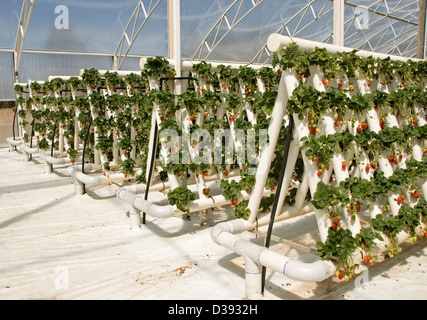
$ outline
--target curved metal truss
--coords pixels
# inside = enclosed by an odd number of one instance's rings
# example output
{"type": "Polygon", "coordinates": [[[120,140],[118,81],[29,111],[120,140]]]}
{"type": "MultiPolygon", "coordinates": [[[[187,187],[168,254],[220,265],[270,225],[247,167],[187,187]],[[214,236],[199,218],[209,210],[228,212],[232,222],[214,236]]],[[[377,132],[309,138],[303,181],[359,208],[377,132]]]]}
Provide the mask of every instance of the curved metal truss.
{"type": "Polygon", "coordinates": [[[18,74],[20,62],[22,55],[24,43],[32,13],[36,2],[36,0],[24,0],[22,5],[16,38],[14,52],[14,76],[16,81],[18,78],[18,74]]]}
{"type": "Polygon", "coordinates": [[[250,13],[265,0],[250,0],[252,5],[245,11],[242,10],[245,0],[234,0],[233,2],[221,16],[207,34],[190,60],[206,60],[210,55],[213,51],[228,34],[250,13]],[[225,32],[222,27],[225,22],[227,27],[225,32]],[[206,48],[207,54],[202,58],[202,54],[206,48]],[[232,8],[237,8],[235,13],[232,8]],[[208,40],[213,37],[209,44],[208,40]]]}
{"type": "MultiPolygon", "coordinates": [[[[344,23],[344,37],[345,45],[356,48],[371,51],[404,56],[409,57],[415,57],[417,50],[416,44],[418,35],[419,4],[420,0],[380,0],[372,2],[367,6],[360,4],[366,2],[354,0],[354,2],[349,1],[345,1],[346,19],[344,23]]],[[[305,5],[294,15],[287,20],[283,26],[279,28],[276,32],[282,34],[295,37],[305,29],[324,16],[334,10],[330,3],[335,0],[313,0],[305,5]],[[312,15],[312,21],[301,26],[301,22],[310,14],[312,15]],[[298,19],[297,28],[290,30],[289,25],[298,19]],[[319,8],[316,14],[315,7],[315,3],[317,8],[319,8]]],[[[257,53],[250,63],[265,63],[270,59],[271,53],[265,44],[257,53]]],[[[333,37],[333,31],[321,40],[321,42],[329,43],[333,37]]]]}
{"type": "Polygon", "coordinates": [[[160,4],[161,0],[154,1],[150,0],[142,1],[144,0],[139,0],[139,1],[134,11],[125,28],[114,55],[114,69],[119,70],[121,67],[138,35],[158,5],[160,4]],[[130,33],[128,36],[128,31],[130,33]]]}

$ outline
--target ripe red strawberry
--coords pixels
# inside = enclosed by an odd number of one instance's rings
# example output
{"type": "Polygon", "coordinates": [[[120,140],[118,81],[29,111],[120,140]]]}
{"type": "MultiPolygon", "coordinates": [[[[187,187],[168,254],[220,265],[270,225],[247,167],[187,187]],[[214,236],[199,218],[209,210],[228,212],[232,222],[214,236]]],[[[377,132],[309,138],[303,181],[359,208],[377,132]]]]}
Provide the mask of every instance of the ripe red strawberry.
{"type": "Polygon", "coordinates": [[[338,127],[339,125],[339,121],[335,121],[334,125],[336,126],[334,127],[338,127]]]}
{"type": "Polygon", "coordinates": [[[361,128],[359,125],[356,129],[358,134],[359,133],[361,132],[361,128]]]}
{"type": "Polygon", "coordinates": [[[361,206],[360,202],[357,202],[356,205],[356,211],[359,212],[360,212],[361,208],[361,206]]]}
{"type": "Polygon", "coordinates": [[[373,265],[373,260],[371,258],[369,261],[370,266],[371,265],[373,265]]]}
{"type": "Polygon", "coordinates": [[[425,238],[427,238],[427,232],[425,232],[424,235],[425,238]]]}
{"type": "Polygon", "coordinates": [[[377,164],[373,163],[370,165],[373,170],[377,169],[376,168],[376,165],[377,164]]]}
{"type": "Polygon", "coordinates": [[[279,75],[281,74],[281,70],[279,68],[277,71],[278,76],[279,75]]]}
{"type": "Polygon", "coordinates": [[[339,225],[340,219],[336,217],[334,219],[334,224],[339,225]]]}
{"type": "Polygon", "coordinates": [[[344,276],[345,275],[341,272],[339,272],[338,277],[340,281],[344,276]]]}
{"type": "Polygon", "coordinates": [[[400,204],[401,204],[402,200],[399,196],[397,199],[397,203],[400,204]]]}
{"type": "Polygon", "coordinates": [[[317,176],[320,177],[322,173],[320,170],[318,171],[317,172],[317,176]]]}
{"type": "Polygon", "coordinates": [[[413,194],[415,198],[419,198],[420,195],[418,191],[415,191],[417,192],[413,192],[415,193],[413,194]]]}
{"type": "Polygon", "coordinates": [[[368,125],[366,122],[362,122],[364,123],[361,123],[361,126],[363,130],[367,129],[368,125]]]}
{"type": "Polygon", "coordinates": [[[371,86],[371,82],[367,82],[367,86],[370,87],[371,86]]]}
{"type": "Polygon", "coordinates": [[[369,256],[365,256],[363,259],[365,263],[369,261],[369,256]]]}
{"type": "Polygon", "coordinates": [[[165,117],[163,116],[165,115],[161,115],[160,118],[161,121],[163,121],[165,117]]]}
{"type": "Polygon", "coordinates": [[[346,163],[342,163],[342,169],[345,170],[347,165],[346,163]]]}
{"type": "Polygon", "coordinates": [[[413,121],[413,125],[417,125],[417,120],[415,118],[413,121]]]}
{"type": "Polygon", "coordinates": [[[338,84],[338,86],[340,89],[343,85],[344,84],[340,81],[338,84]]]}
{"type": "Polygon", "coordinates": [[[189,120],[193,121],[195,119],[195,115],[194,117],[193,115],[189,117],[189,120]]]}
{"type": "Polygon", "coordinates": [[[204,112],[204,115],[207,116],[208,116],[208,112],[204,112]]]}
{"type": "Polygon", "coordinates": [[[333,224],[332,223],[331,228],[333,231],[337,231],[338,226],[336,225],[338,224],[333,224]]]}
{"type": "Polygon", "coordinates": [[[301,80],[302,78],[301,74],[298,74],[297,78],[299,79],[297,80],[301,80]]]}
{"type": "Polygon", "coordinates": [[[228,176],[228,171],[227,170],[223,170],[225,171],[223,172],[225,176],[228,176]]]}
{"type": "Polygon", "coordinates": [[[315,127],[310,127],[309,132],[311,135],[314,135],[316,131],[315,127]]]}
{"type": "Polygon", "coordinates": [[[365,169],[367,173],[368,171],[369,173],[370,167],[370,165],[366,165],[365,169]]]}

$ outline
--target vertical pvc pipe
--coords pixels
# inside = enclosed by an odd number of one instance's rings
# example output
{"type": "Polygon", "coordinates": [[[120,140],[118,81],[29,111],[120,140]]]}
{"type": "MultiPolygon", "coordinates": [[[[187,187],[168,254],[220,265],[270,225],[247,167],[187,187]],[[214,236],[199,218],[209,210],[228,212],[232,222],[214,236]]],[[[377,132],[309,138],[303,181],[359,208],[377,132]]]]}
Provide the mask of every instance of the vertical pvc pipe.
{"type": "Polygon", "coordinates": [[[270,142],[265,146],[261,153],[258,167],[256,173],[256,182],[251,194],[248,205],[251,212],[248,221],[251,223],[255,222],[264,187],[266,182],[272,159],[274,155],[274,151],[276,146],[286,109],[286,104],[290,95],[291,95],[294,89],[298,86],[298,82],[295,76],[288,71],[283,71],[279,84],[277,98],[271,116],[270,122],[268,128],[268,134],[270,142]]]}

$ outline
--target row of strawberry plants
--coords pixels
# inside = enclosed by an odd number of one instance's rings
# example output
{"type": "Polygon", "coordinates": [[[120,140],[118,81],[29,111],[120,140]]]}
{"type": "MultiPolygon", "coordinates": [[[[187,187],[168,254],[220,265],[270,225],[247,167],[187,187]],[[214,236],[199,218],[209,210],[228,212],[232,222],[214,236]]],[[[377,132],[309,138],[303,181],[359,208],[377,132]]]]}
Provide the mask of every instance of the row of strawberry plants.
{"type": "Polygon", "coordinates": [[[401,80],[401,87],[410,86],[425,85],[425,80],[427,77],[427,61],[423,60],[414,60],[400,61],[389,58],[383,59],[370,57],[364,57],[357,55],[357,51],[331,53],[327,49],[316,47],[312,52],[307,52],[299,48],[298,44],[291,43],[277,53],[273,54],[272,66],[280,66],[282,70],[291,69],[295,69],[300,80],[304,80],[310,76],[310,66],[319,66],[325,78],[324,84],[328,84],[331,79],[337,79],[340,87],[349,80],[346,89],[352,91],[356,85],[355,81],[362,75],[366,78],[368,86],[375,80],[380,80],[382,85],[386,85],[397,78],[401,80]]]}
{"type": "MultiPolygon", "coordinates": [[[[205,62],[193,65],[192,76],[197,77],[197,81],[190,81],[189,90],[181,94],[176,95],[168,91],[154,91],[155,101],[164,108],[160,116],[160,130],[172,129],[182,134],[182,128],[176,123],[175,112],[185,111],[190,122],[189,130],[190,134],[201,127],[208,130],[213,138],[215,129],[242,129],[245,133],[250,129],[260,130],[267,127],[276,96],[279,76],[272,68],[264,67],[257,71],[249,67],[242,67],[233,70],[230,66],[220,65],[214,71],[211,65],[205,62]],[[256,117],[256,122],[251,122],[243,109],[247,105],[256,117]],[[265,86],[265,91],[258,90],[257,82],[259,78],[265,86]],[[221,106],[226,109],[222,116],[217,113],[221,106]]],[[[197,165],[193,163],[186,165],[181,162],[164,164],[164,170],[182,177],[187,169],[193,172],[196,178],[200,176],[205,177],[211,174],[220,173],[224,176],[220,184],[225,198],[230,200],[234,208],[234,217],[248,218],[247,201],[242,201],[240,192],[244,190],[250,193],[255,183],[255,177],[253,173],[254,166],[249,163],[237,165],[238,152],[233,154],[234,160],[231,166],[224,162],[225,150],[224,146],[212,152],[211,157],[215,158],[215,152],[219,152],[219,156],[223,159],[222,164],[203,164],[197,165]],[[240,168],[241,178],[239,182],[227,179],[229,169],[240,168]],[[239,188],[235,188],[238,184],[239,188]]],[[[170,156],[183,156],[172,147],[169,151],[170,156]]],[[[277,180],[277,176],[271,175],[271,180],[277,180]]],[[[241,138],[244,143],[246,135],[241,138]]],[[[194,149],[196,141],[191,145],[194,149]]],[[[255,145],[256,153],[259,146],[255,145]]],[[[275,183],[270,181],[272,188],[275,183]]]]}
{"type": "MultiPolygon", "coordinates": [[[[105,155],[103,167],[107,172],[113,159],[114,135],[117,135],[116,145],[125,157],[120,163],[124,174],[135,175],[135,161],[128,156],[131,149],[137,149],[143,164],[148,154],[148,140],[153,102],[161,105],[162,113],[159,118],[161,130],[173,128],[180,132],[181,124],[177,123],[175,116],[178,111],[186,110],[191,122],[191,132],[200,127],[196,122],[197,117],[204,116],[203,128],[209,129],[212,135],[215,129],[229,129],[231,123],[238,129],[246,130],[267,128],[270,116],[277,93],[277,87],[280,75],[271,68],[264,67],[257,71],[248,67],[233,70],[230,66],[220,65],[215,72],[206,62],[194,66],[193,74],[205,80],[206,85],[201,87],[195,82],[188,82],[189,90],[181,94],[172,94],[167,85],[164,91],[149,86],[149,78],[170,78],[174,76],[174,72],[165,59],[157,57],[149,59],[141,75],[133,74],[121,78],[114,72],[108,72],[102,77],[96,69],[85,69],[81,77],[72,77],[68,80],[56,79],[41,85],[37,82],[32,83],[34,95],[26,100],[28,105],[40,101],[34,108],[34,114],[39,112],[38,107],[47,106],[43,111],[50,118],[51,122],[59,121],[70,144],[67,151],[74,161],[80,151],[74,149],[74,130],[73,119],[77,115],[80,125],[79,137],[82,141],[86,135],[90,120],[92,118],[92,129],[89,134],[88,145],[85,152],[90,162],[94,161],[96,150],[105,155]],[[242,109],[245,104],[249,105],[257,119],[256,123],[249,121],[242,109]],[[68,91],[75,93],[80,91],[84,94],[57,97],[53,93],[68,91]],[[226,101],[226,111],[223,117],[216,117],[216,112],[226,101]],[[259,78],[265,86],[265,91],[256,90],[259,78]],[[136,136],[130,140],[130,127],[136,128],[136,136]],[[105,87],[110,88],[108,95],[105,89],[98,90],[105,87]]],[[[164,167],[164,172],[172,172],[180,176],[188,169],[198,175],[205,175],[220,171],[224,177],[228,177],[228,170],[239,167],[236,163],[228,167],[225,163],[218,165],[174,164],[170,163],[164,167]]],[[[249,173],[249,169],[254,169],[253,165],[246,163],[243,168],[242,190],[250,191],[255,181],[254,175],[249,173]]],[[[277,174],[269,177],[267,188],[274,188],[277,183],[277,174]]],[[[145,167],[137,178],[137,182],[145,182],[145,167]]],[[[247,210],[240,205],[242,214],[247,210]]],[[[223,159],[225,152],[224,147],[221,151],[223,159]]],[[[241,216],[236,208],[236,217],[241,216]]],[[[15,88],[22,92],[26,88],[15,88]]],[[[42,123],[40,116],[36,122],[42,123]]],[[[161,174],[164,181],[167,175],[161,174]]],[[[238,201],[232,203],[237,206],[238,201]]]]}
{"type": "MultiPolygon", "coordinates": [[[[300,85],[294,90],[287,107],[289,112],[297,115],[300,120],[307,121],[310,127],[309,135],[302,138],[301,149],[312,162],[317,164],[319,178],[325,168],[329,170],[330,160],[338,153],[347,155],[349,150],[353,151],[353,161],[342,163],[342,171],[358,164],[356,149],[364,150],[372,162],[366,166],[366,170],[373,172],[372,180],[354,178],[347,178],[336,187],[319,182],[312,201],[317,209],[329,209],[328,217],[331,221],[326,241],[317,243],[318,252],[320,256],[338,260],[337,277],[349,279],[354,273],[353,255],[357,247],[364,249],[366,261],[372,261],[374,239],[383,239],[375,230],[389,237],[392,244],[389,252],[390,256],[399,251],[394,235],[405,229],[409,230],[411,242],[416,239],[415,230],[422,220],[425,224],[426,209],[425,200],[420,200],[414,208],[413,201],[419,199],[418,180],[425,181],[425,158],[421,163],[414,160],[406,161],[407,170],[395,169],[393,175],[387,178],[376,169],[375,158],[389,154],[389,162],[397,164],[396,156],[402,159],[404,154],[411,153],[413,144],[419,141],[423,144],[426,137],[426,126],[418,127],[419,107],[424,108],[427,100],[424,80],[427,74],[426,61],[397,62],[386,59],[363,58],[356,55],[356,51],[333,54],[324,49],[317,48],[309,53],[299,49],[298,44],[290,44],[274,57],[273,65],[278,65],[283,69],[294,68],[300,85]],[[350,212],[354,219],[364,203],[371,209],[371,204],[392,193],[398,193],[397,204],[409,204],[400,208],[399,214],[385,220],[382,214],[372,219],[373,228],[362,228],[357,236],[340,225],[342,211],[350,212]],[[307,84],[312,66],[319,67],[325,91],[319,91],[307,84]],[[374,80],[379,80],[378,90],[364,94],[357,92],[355,85],[362,75],[366,80],[369,88],[374,80]],[[322,135],[322,121],[325,114],[333,114],[336,134],[322,135]],[[380,130],[376,132],[369,130],[367,115],[373,109],[378,113],[380,130]],[[401,127],[387,127],[385,119],[391,115],[395,115],[401,127]],[[411,190],[411,204],[403,195],[404,190],[411,190]],[[387,93],[389,83],[395,85],[398,90],[387,93]],[[352,127],[357,130],[353,133],[344,131],[352,127]],[[395,231],[390,231],[390,226],[395,226],[395,231]],[[355,122],[361,122],[356,129],[355,122]]],[[[383,211],[388,211],[386,204],[383,211]]]]}

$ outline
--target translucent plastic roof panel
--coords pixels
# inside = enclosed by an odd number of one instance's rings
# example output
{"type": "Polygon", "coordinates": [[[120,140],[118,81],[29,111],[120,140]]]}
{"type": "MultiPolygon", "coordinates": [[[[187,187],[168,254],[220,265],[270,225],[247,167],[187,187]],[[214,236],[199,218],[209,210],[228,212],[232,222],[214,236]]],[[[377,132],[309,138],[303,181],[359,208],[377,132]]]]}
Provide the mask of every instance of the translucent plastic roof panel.
{"type": "Polygon", "coordinates": [[[3,7],[0,11],[0,48],[13,48],[15,44],[16,30],[17,32],[20,10],[22,5],[22,1],[13,0],[15,1],[2,1],[1,6],[3,7]],[[19,6],[19,9],[15,9],[19,6]]]}
{"type": "MultiPolygon", "coordinates": [[[[24,47],[26,49],[57,51],[91,52],[104,53],[114,53],[128,21],[138,1],[129,0],[37,0],[32,15],[24,47]],[[64,13],[59,6],[65,6],[68,11],[68,29],[62,27],[65,25],[61,17],[64,13]]],[[[167,36],[166,1],[157,8],[155,13],[144,27],[144,32],[132,48],[132,52],[138,52],[144,54],[167,54],[167,36]]],[[[8,34],[12,34],[12,41],[4,45],[13,48],[22,1],[12,1],[13,20],[8,11],[9,18],[8,23],[12,23],[13,27],[8,34]]]]}
{"type": "Polygon", "coordinates": [[[417,46],[417,42],[419,11],[419,0],[391,0],[369,1],[352,0],[346,1],[345,16],[345,45],[351,47],[372,51],[412,57],[416,56],[417,46]]]}

